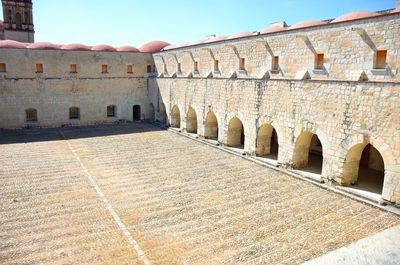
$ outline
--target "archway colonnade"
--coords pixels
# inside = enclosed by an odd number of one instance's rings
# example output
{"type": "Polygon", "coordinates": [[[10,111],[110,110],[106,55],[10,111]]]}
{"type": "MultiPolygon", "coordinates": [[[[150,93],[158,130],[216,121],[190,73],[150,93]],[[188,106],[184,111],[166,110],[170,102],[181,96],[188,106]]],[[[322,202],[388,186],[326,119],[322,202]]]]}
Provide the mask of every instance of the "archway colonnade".
{"type": "MultiPolygon", "coordinates": [[[[229,147],[243,149],[248,154],[277,161],[277,164],[289,166],[295,169],[326,177],[332,173],[331,166],[327,166],[328,160],[326,139],[322,133],[312,129],[301,131],[292,142],[288,140],[286,135],[278,130],[276,124],[265,122],[253,128],[236,115],[228,118],[224,121],[217,118],[217,114],[211,110],[204,113],[204,117],[200,116],[194,107],[189,106],[184,113],[178,105],[173,105],[168,117],[165,106],[162,102],[160,108],[159,121],[163,123],[169,123],[171,127],[178,128],[206,139],[216,140],[222,145],[229,147]]],[[[370,143],[357,143],[348,148],[342,160],[342,168],[335,175],[340,178],[341,185],[355,185],[360,189],[379,194],[384,191],[385,179],[385,163],[381,152],[370,143]]]]}

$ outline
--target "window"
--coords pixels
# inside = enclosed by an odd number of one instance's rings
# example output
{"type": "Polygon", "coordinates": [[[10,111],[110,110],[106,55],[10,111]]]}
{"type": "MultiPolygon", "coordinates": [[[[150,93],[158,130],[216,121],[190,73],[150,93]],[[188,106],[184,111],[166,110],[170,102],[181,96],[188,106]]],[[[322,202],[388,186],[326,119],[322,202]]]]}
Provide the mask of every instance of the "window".
{"type": "Polygon", "coordinates": [[[181,73],[181,63],[178,62],[177,67],[177,73],[181,73]]]}
{"type": "Polygon", "coordinates": [[[0,63],[0,72],[4,73],[5,71],[6,73],[6,64],[4,63],[0,63]]]}
{"type": "Polygon", "coordinates": [[[240,70],[245,70],[245,58],[240,58],[239,69],[240,70]]]}
{"type": "Polygon", "coordinates": [[[103,64],[101,70],[102,68],[102,73],[108,73],[108,65],[107,64],[103,64]]]}
{"type": "Polygon", "coordinates": [[[387,56],[387,51],[385,50],[378,50],[376,53],[375,69],[385,69],[387,64],[386,62],[387,56]]]}
{"type": "Polygon", "coordinates": [[[275,56],[273,57],[272,66],[272,71],[274,72],[278,72],[279,70],[279,56],[275,56]]]}
{"type": "Polygon", "coordinates": [[[76,119],[80,119],[80,109],[77,107],[71,107],[69,110],[69,117],[71,120],[76,119]]]}
{"type": "Polygon", "coordinates": [[[114,105],[109,105],[111,106],[107,106],[107,117],[116,117],[116,106],[114,105]]]}
{"type": "Polygon", "coordinates": [[[214,60],[214,71],[219,71],[219,61],[218,60],[214,60]]]}
{"type": "Polygon", "coordinates": [[[70,73],[77,73],[77,65],[75,64],[70,64],[70,73]]]}
{"type": "Polygon", "coordinates": [[[324,54],[322,53],[318,53],[316,56],[316,62],[315,69],[323,69],[324,61],[324,54]]]}
{"type": "Polygon", "coordinates": [[[151,65],[147,65],[147,73],[151,73],[152,71],[152,66],[151,65]]]}
{"type": "Polygon", "coordinates": [[[36,73],[43,73],[43,64],[36,64],[36,73]]]}
{"type": "Polygon", "coordinates": [[[133,72],[133,66],[134,65],[131,64],[127,65],[127,72],[128,74],[132,74],[133,72]]]}
{"type": "Polygon", "coordinates": [[[194,72],[198,72],[198,61],[195,61],[194,64],[194,70],[193,68],[194,72]]]}
{"type": "Polygon", "coordinates": [[[29,122],[36,122],[38,121],[37,114],[37,110],[35,109],[28,109],[24,112],[26,112],[26,121],[29,122]]]}

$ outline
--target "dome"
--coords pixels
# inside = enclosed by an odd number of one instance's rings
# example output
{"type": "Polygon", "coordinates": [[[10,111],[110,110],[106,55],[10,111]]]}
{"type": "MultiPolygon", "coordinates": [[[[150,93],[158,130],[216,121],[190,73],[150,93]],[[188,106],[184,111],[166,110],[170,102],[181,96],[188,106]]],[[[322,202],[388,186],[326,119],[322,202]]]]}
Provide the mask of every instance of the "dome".
{"type": "Polygon", "coordinates": [[[343,15],[330,22],[332,23],[341,22],[353,20],[366,18],[375,16],[379,15],[377,14],[379,13],[358,11],[359,12],[354,12],[343,15]]]}
{"type": "Polygon", "coordinates": [[[118,48],[117,47],[116,51],[121,52],[141,52],[138,49],[132,46],[122,46],[118,48]]]}
{"type": "Polygon", "coordinates": [[[61,49],[64,50],[71,50],[90,51],[92,47],[91,46],[87,46],[82,44],[69,44],[61,46],[61,49]]]}
{"type": "Polygon", "coordinates": [[[240,32],[238,33],[237,33],[229,37],[228,39],[233,39],[245,37],[252,36],[255,34],[251,32],[240,32]]]}
{"type": "Polygon", "coordinates": [[[274,33],[277,32],[284,31],[287,29],[284,27],[274,25],[267,28],[263,28],[265,29],[260,30],[260,34],[274,33]]]}
{"type": "Polygon", "coordinates": [[[175,48],[175,45],[169,45],[165,47],[161,50],[169,50],[175,48]]]}
{"type": "Polygon", "coordinates": [[[307,20],[300,22],[293,25],[289,28],[292,29],[304,28],[308,27],[324,25],[328,24],[328,22],[326,22],[318,20],[307,20]]]}
{"type": "Polygon", "coordinates": [[[25,49],[29,45],[28,43],[24,43],[11,40],[1,40],[0,43],[0,48],[8,48],[25,49]]]}
{"type": "Polygon", "coordinates": [[[102,44],[98,45],[96,45],[91,48],[92,51],[115,51],[117,50],[113,47],[108,45],[102,44]]]}
{"type": "Polygon", "coordinates": [[[191,44],[188,42],[184,42],[186,43],[177,44],[179,45],[174,46],[174,48],[179,48],[188,46],[191,44]]]}
{"type": "Polygon", "coordinates": [[[209,39],[199,39],[201,40],[197,40],[190,42],[191,47],[193,45],[196,45],[204,43],[209,39]]]}
{"type": "Polygon", "coordinates": [[[47,42],[36,42],[38,43],[34,43],[27,46],[27,48],[32,49],[60,49],[61,47],[61,45],[58,45],[47,42]]]}
{"type": "Polygon", "coordinates": [[[162,41],[152,41],[142,45],[139,49],[140,51],[146,53],[152,53],[161,51],[164,48],[170,45],[169,43],[162,41]]]}
{"type": "Polygon", "coordinates": [[[203,43],[208,43],[220,41],[224,40],[228,38],[228,36],[224,35],[221,35],[217,36],[210,38],[203,43]]]}

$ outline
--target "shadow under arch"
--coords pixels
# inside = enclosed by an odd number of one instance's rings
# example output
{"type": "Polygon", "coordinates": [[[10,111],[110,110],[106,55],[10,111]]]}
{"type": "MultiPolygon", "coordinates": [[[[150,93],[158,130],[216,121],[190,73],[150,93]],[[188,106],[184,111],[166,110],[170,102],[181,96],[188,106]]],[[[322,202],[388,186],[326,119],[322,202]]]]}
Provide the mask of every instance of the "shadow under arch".
{"type": "Polygon", "coordinates": [[[278,137],[277,133],[275,129],[271,124],[265,123],[260,127],[259,128],[257,133],[256,146],[256,156],[272,158],[272,159],[277,160],[278,156],[279,144],[278,137]]]}
{"type": "Polygon", "coordinates": [[[171,111],[171,126],[175,128],[180,128],[181,122],[180,115],[180,111],[178,106],[176,105],[174,105],[171,111]]]}
{"type": "Polygon", "coordinates": [[[189,109],[187,113],[186,122],[186,131],[189,133],[197,133],[197,115],[195,111],[192,107],[189,107],[189,109]]]}
{"type": "Polygon", "coordinates": [[[385,164],[381,153],[372,145],[368,143],[361,143],[355,145],[349,149],[343,167],[343,173],[342,180],[344,185],[355,185],[356,189],[364,190],[378,194],[382,194],[385,174],[385,164]]]}
{"type": "Polygon", "coordinates": [[[216,116],[213,111],[209,111],[207,114],[205,121],[204,134],[205,139],[218,140],[218,132],[219,134],[218,121],[216,116]]]}
{"type": "Polygon", "coordinates": [[[242,121],[238,118],[237,117],[233,117],[229,122],[228,129],[227,141],[227,145],[231,147],[239,147],[243,148],[245,143],[245,139],[244,128],[242,121]]]}
{"type": "Polygon", "coordinates": [[[317,135],[308,131],[303,132],[297,137],[293,154],[293,168],[298,169],[312,173],[321,174],[323,165],[323,148],[320,140],[317,135]]]}

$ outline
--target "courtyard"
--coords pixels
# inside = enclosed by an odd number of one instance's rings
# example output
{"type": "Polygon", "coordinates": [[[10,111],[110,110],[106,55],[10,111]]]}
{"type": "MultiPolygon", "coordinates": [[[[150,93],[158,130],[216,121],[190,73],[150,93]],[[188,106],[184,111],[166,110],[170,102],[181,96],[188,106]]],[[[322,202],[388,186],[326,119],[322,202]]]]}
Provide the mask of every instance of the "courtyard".
{"type": "Polygon", "coordinates": [[[318,187],[290,176],[149,124],[138,122],[127,124],[40,130],[2,131],[0,138],[0,264],[7,264],[260,264],[299,264],[366,237],[400,224],[400,218],[393,214],[318,187]]]}

